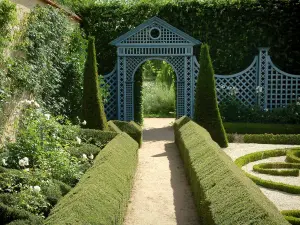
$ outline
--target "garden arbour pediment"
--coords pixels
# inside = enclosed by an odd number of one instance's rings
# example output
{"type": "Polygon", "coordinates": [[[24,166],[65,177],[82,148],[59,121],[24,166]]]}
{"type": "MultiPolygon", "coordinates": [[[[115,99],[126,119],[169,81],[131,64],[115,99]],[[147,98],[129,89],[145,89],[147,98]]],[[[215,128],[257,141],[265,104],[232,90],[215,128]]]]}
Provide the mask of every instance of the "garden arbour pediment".
{"type": "Polygon", "coordinates": [[[138,67],[144,62],[150,59],[158,59],[167,61],[175,71],[177,80],[177,104],[176,108],[177,118],[186,115],[192,118],[194,97],[194,89],[195,83],[193,65],[194,67],[193,46],[200,44],[200,41],[179,30],[158,17],[153,17],[130,31],[109,43],[117,47],[117,56],[118,58],[116,67],[114,71],[104,77],[110,88],[110,96],[105,107],[107,115],[109,119],[116,119],[128,121],[134,120],[134,91],[133,89],[134,75],[138,67]]]}

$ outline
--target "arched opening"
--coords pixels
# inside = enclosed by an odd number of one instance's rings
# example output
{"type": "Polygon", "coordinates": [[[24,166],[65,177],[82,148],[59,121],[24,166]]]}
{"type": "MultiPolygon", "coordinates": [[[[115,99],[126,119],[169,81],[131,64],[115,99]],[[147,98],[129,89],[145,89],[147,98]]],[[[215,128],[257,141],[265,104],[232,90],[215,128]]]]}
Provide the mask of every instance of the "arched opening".
{"type": "Polygon", "coordinates": [[[171,64],[164,60],[155,58],[156,59],[149,59],[140,64],[136,70],[134,77],[134,120],[138,123],[142,123],[144,117],[168,118],[172,117],[176,117],[176,73],[173,68],[171,64]]]}

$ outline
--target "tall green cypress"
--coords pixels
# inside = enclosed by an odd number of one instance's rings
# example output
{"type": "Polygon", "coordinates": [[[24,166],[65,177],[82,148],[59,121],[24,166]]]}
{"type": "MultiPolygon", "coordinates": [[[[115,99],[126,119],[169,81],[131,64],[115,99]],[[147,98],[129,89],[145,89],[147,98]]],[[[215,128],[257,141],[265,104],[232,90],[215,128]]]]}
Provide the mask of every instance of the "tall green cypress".
{"type": "Polygon", "coordinates": [[[209,47],[206,43],[201,46],[200,61],[200,69],[197,82],[195,98],[195,107],[194,118],[195,122],[205,128],[210,134],[213,140],[218,143],[222,147],[227,147],[228,143],[222,120],[220,114],[217,101],[216,90],[215,85],[214,72],[209,52],[209,47]]]}
{"type": "Polygon", "coordinates": [[[107,121],[104,109],[102,97],[99,88],[100,88],[98,79],[97,64],[96,60],[95,41],[94,37],[89,37],[88,49],[88,53],[84,73],[84,86],[83,93],[82,116],[82,120],[85,120],[87,123],[85,128],[105,130],[108,128],[107,121]]]}

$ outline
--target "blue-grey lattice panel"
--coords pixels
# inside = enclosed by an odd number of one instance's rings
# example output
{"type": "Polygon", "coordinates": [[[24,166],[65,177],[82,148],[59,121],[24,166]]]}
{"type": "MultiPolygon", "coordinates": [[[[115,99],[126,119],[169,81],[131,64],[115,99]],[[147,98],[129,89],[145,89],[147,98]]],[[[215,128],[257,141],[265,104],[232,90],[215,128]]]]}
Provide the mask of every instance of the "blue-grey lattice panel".
{"type": "Polygon", "coordinates": [[[118,95],[118,82],[116,67],[112,72],[104,76],[104,80],[105,82],[108,86],[109,90],[109,94],[107,102],[105,102],[105,112],[108,120],[110,120],[117,119],[118,117],[118,101],[117,103],[118,95]]]}

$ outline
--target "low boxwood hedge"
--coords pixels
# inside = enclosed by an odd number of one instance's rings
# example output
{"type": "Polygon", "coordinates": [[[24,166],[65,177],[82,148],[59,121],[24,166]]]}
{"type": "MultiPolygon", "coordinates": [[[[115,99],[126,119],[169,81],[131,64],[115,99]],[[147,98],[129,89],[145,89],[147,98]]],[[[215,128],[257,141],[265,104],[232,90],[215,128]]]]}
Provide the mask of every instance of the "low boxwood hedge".
{"type": "Polygon", "coordinates": [[[77,185],[63,198],[59,202],[53,209],[46,220],[46,224],[58,224],[63,225],[70,224],[74,225],[79,224],[120,225],[122,224],[128,201],[137,164],[137,155],[138,145],[130,136],[125,133],[121,133],[111,140],[96,158],[93,165],[83,176],[77,185]]]}
{"type": "Polygon", "coordinates": [[[289,144],[300,145],[300,134],[276,134],[278,135],[270,134],[246,134],[243,139],[245,143],[251,143],[270,144],[289,144]]]}
{"type": "Polygon", "coordinates": [[[296,134],[300,133],[300,125],[298,124],[271,124],[251,123],[234,123],[224,122],[224,127],[227,133],[248,134],[296,134]]]}
{"type": "Polygon", "coordinates": [[[104,131],[93,129],[81,129],[79,134],[82,139],[87,143],[89,143],[97,146],[101,148],[102,148],[116,136],[117,134],[116,132],[108,131],[104,131]]]}
{"type": "Polygon", "coordinates": [[[143,145],[142,144],[142,129],[138,124],[133,121],[128,122],[124,121],[112,120],[109,124],[110,128],[117,132],[118,132],[115,127],[116,125],[116,127],[123,132],[124,132],[130,135],[134,140],[138,142],[139,146],[143,145]],[[114,124],[115,126],[113,126],[112,127],[112,123],[114,124]]]}
{"type": "Polygon", "coordinates": [[[277,225],[289,224],[279,212],[275,206],[266,198],[255,184],[249,179],[245,175],[220,148],[211,138],[207,131],[192,121],[184,123],[184,119],[182,118],[176,121],[174,126],[176,143],[180,151],[191,186],[195,201],[202,223],[206,225],[250,224],[273,225],[277,225]]]}
{"type": "MultiPolygon", "coordinates": [[[[236,165],[241,168],[248,163],[267,158],[271,157],[282,156],[286,155],[288,149],[278,149],[276,150],[272,150],[256,152],[245,155],[235,160],[236,165]]],[[[300,194],[300,186],[291,185],[279,182],[275,182],[270,180],[265,180],[253,175],[246,172],[244,173],[258,185],[268,188],[278,190],[289,193],[296,194],[300,194]]]]}
{"type": "Polygon", "coordinates": [[[299,176],[299,174],[300,164],[294,163],[274,162],[276,163],[263,163],[257,164],[253,166],[253,171],[264,174],[266,174],[278,176],[299,176]]]}
{"type": "Polygon", "coordinates": [[[300,163],[300,148],[298,149],[291,149],[287,151],[286,157],[286,161],[289,162],[296,163],[300,163]]]}
{"type": "Polygon", "coordinates": [[[288,220],[289,223],[293,225],[300,225],[300,210],[284,210],[280,212],[284,215],[284,216],[286,220],[288,220]]]}

